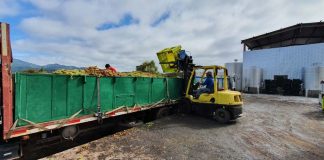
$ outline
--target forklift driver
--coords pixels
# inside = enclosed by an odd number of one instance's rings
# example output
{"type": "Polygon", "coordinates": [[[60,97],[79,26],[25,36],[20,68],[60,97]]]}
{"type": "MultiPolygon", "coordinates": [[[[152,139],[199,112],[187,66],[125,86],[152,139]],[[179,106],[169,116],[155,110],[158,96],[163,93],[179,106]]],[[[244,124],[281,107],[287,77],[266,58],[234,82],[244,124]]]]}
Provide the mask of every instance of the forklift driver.
{"type": "MultiPolygon", "coordinates": [[[[199,98],[199,96],[203,93],[212,93],[214,90],[214,82],[212,74],[213,73],[209,71],[209,72],[206,73],[206,81],[205,79],[204,83],[200,84],[203,86],[207,86],[205,87],[200,88],[196,91],[196,95],[195,98],[199,98]]],[[[199,85],[199,82],[198,83],[199,85]]]]}

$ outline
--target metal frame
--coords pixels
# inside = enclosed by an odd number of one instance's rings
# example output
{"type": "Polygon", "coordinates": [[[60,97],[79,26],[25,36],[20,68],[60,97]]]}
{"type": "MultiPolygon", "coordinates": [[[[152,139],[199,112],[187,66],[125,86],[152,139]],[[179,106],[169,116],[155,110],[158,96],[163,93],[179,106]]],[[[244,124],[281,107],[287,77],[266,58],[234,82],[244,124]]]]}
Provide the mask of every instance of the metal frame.
{"type": "MultiPolygon", "coordinates": [[[[216,70],[221,69],[223,69],[226,74],[224,72],[224,87],[227,91],[228,90],[227,71],[227,69],[225,67],[221,66],[213,65],[215,66],[197,66],[193,67],[193,70],[191,74],[189,79],[188,84],[191,84],[192,80],[193,82],[194,74],[195,70],[200,69],[204,69],[203,77],[205,73],[205,72],[210,69],[214,70],[214,75],[213,80],[214,78],[214,94],[218,92],[217,87],[218,84],[217,83],[216,70]]],[[[191,85],[187,85],[186,88],[186,95],[184,96],[188,97],[189,95],[189,93],[191,85]]]]}
{"type": "MultiPolygon", "coordinates": [[[[15,127],[15,125],[12,126],[9,133],[6,133],[4,140],[5,139],[9,139],[22,136],[45,131],[50,131],[54,130],[68,126],[99,120],[97,119],[99,118],[93,115],[87,115],[82,117],[63,119],[64,120],[51,121],[42,123],[38,123],[35,125],[30,125],[19,127],[15,127]],[[64,124],[61,123],[64,122],[64,124]]],[[[111,111],[104,113],[102,119],[104,119],[118,116],[136,112],[148,110],[150,109],[162,107],[168,105],[176,104],[178,100],[170,100],[164,101],[163,99],[152,105],[144,106],[138,106],[130,107],[122,106],[111,111]]]]}

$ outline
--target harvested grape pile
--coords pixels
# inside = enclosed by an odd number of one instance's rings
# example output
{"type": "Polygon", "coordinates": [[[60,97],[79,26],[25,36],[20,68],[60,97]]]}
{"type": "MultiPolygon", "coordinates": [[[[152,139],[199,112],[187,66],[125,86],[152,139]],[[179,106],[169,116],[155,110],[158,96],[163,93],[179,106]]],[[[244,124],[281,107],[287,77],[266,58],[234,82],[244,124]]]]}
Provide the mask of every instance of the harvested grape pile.
{"type": "Polygon", "coordinates": [[[102,77],[163,77],[163,75],[158,73],[153,73],[137,71],[129,72],[113,72],[105,69],[101,69],[96,66],[92,66],[84,69],[79,69],[69,70],[63,69],[57,70],[53,72],[54,74],[67,75],[72,75],[70,76],[77,75],[86,75],[102,77]]]}

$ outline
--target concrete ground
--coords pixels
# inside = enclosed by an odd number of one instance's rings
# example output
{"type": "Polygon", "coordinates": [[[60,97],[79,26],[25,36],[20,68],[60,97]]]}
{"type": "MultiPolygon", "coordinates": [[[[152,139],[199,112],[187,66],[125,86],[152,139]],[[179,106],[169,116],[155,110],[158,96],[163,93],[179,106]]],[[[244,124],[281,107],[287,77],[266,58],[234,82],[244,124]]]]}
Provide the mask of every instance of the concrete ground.
{"type": "Polygon", "coordinates": [[[191,115],[174,115],[114,134],[68,150],[50,156],[43,159],[289,159],[293,160],[300,159],[324,159],[324,114],[321,110],[318,103],[318,99],[301,97],[294,97],[267,95],[254,95],[244,94],[244,113],[237,121],[230,124],[222,125],[210,119],[191,115]]]}

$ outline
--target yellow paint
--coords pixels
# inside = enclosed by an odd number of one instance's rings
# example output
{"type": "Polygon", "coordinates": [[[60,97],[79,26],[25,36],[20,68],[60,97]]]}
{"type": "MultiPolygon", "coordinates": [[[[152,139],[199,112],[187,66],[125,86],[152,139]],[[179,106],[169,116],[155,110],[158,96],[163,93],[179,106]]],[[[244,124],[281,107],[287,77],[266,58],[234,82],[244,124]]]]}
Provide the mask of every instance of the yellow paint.
{"type": "Polygon", "coordinates": [[[324,112],[324,95],[322,98],[322,109],[324,112]]]}
{"type": "Polygon", "coordinates": [[[211,68],[214,72],[214,93],[209,93],[211,94],[204,93],[200,95],[198,99],[194,99],[192,95],[189,95],[189,91],[191,82],[194,80],[194,76],[195,72],[192,72],[189,81],[188,85],[186,89],[186,98],[193,102],[200,103],[212,104],[227,105],[241,105],[243,104],[241,96],[241,93],[236,91],[232,91],[228,90],[227,71],[226,67],[220,66],[201,66],[197,67],[194,67],[194,71],[198,69],[204,69],[205,74],[207,70],[211,70],[211,68]],[[224,69],[224,89],[219,91],[218,92],[217,76],[215,71],[220,69],[224,69]],[[211,102],[212,99],[216,100],[214,101],[216,102],[211,102]]]}
{"type": "Polygon", "coordinates": [[[173,73],[178,72],[178,71],[174,64],[177,62],[178,58],[178,54],[179,54],[181,50],[181,45],[173,47],[167,48],[166,48],[162,50],[157,53],[158,58],[161,64],[162,69],[164,73],[173,73]]]}

